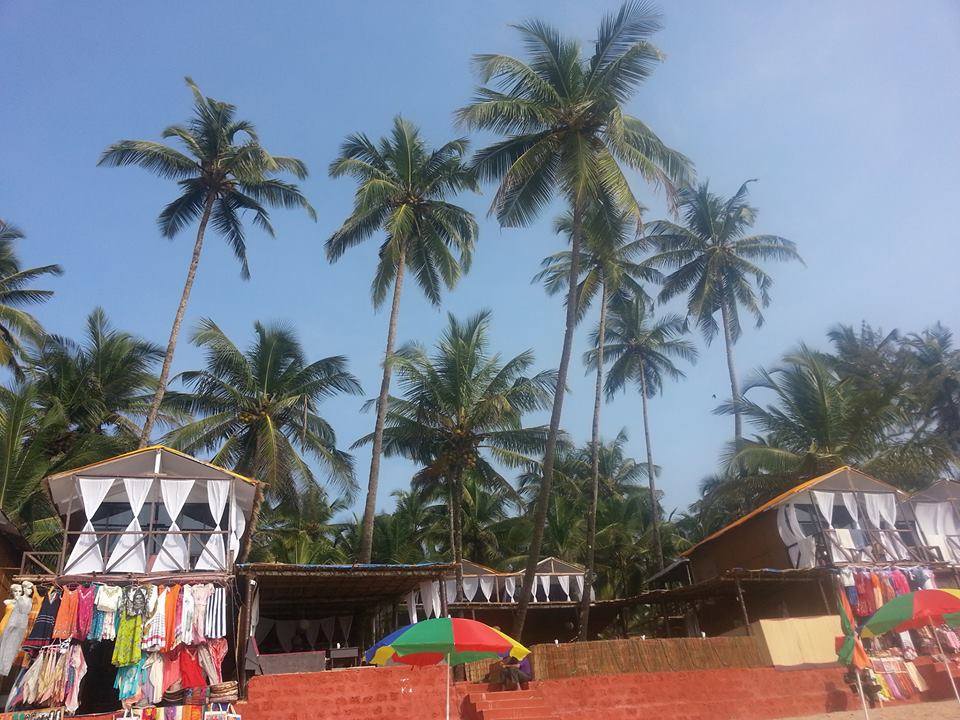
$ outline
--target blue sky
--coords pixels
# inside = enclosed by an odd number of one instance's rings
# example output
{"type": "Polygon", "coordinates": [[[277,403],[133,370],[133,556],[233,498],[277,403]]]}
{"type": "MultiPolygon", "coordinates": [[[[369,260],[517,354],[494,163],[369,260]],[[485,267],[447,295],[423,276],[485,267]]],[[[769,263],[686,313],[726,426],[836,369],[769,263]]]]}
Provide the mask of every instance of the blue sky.
{"type": "MultiPolygon", "coordinates": [[[[28,232],[20,253],[31,264],[60,262],[67,274],[48,283],[58,294],[37,314],[50,331],[77,336],[90,309],[101,304],[116,325],[165,344],[192,245],[192,231],[168,242],[156,231],[155,216],[176,188],[140,169],[97,169],[97,155],[111,142],[124,138],[158,139],[161,128],[189,117],[191,97],[181,78],[189,73],[207,94],[237,104],[240,115],[253,121],[270,151],[304,158],[313,173],[302,186],[320,216],[315,224],[302,213],[275,211],[276,240],[249,230],[252,281],[244,282],[224,242],[209,236],[187,317],[187,326],[211,317],[241,346],[250,339],[253,319],[286,321],[296,327],[311,357],[346,354],[369,396],[376,394],[387,312],[373,313],[368,292],[377,243],[352,251],[334,267],[324,261],[323,242],[348,214],[353,184],[326,177],[327,165],[348,132],[384,133],[397,112],[420,124],[433,144],[455,137],[451,112],[469,99],[474,83],[469,60],[473,52],[521,53],[511,22],[538,15],[588,43],[608,2],[542,1],[299,2],[21,3],[0,0],[0,158],[0,215],[28,232]]],[[[799,341],[822,346],[827,328],[838,322],[917,330],[940,319],[958,330],[960,245],[950,213],[960,198],[960,95],[955,77],[960,63],[960,6],[953,2],[666,3],[666,29],[656,38],[667,59],[627,107],[690,158],[718,192],[733,193],[746,178],[758,178],[751,196],[760,213],[756,229],[795,239],[808,266],[774,266],[774,301],[762,330],[749,329],[735,349],[741,375],[773,361],[799,341]]],[[[554,211],[529,228],[501,230],[486,214],[492,191],[481,194],[461,199],[481,220],[481,232],[473,269],[438,310],[409,283],[401,307],[399,339],[433,342],[448,310],[462,316],[484,307],[493,310],[493,344],[507,356],[533,347],[540,367],[557,366],[562,329],[562,304],[529,282],[542,258],[562,246],[549,228],[554,211]]],[[[713,344],[684,382],[668,385],[651,406],[653,448],[668,509],[687,506],[732,433],[732,420],[710,412],[729,392],[721,344],[713,344]]],[[[563,424],[581,442],[589,436],[592,384],[578,359],[572,371],[563,424]]],[[[633,456],[643,454],[638,396],[631,392],[604,406],[603,429],[608,438],[626,426],[633,456]]],[[[372,428],[373,415],[360,413],[361,397],[330,401],[323,409],[345,447],[372,428]]],[[[389,491],[407,485],[412,466],[388,459],[383,465],[380,508],[390,507],[389,491]]],[[[664,214],[663,201],[634,177],[636,190],[654,218],[664,214]]],[[[184,341],[175,360],[175,371],[197,367],[201,355],[184,341]]],[[[357,453],[358,480],[365,483],[370,451],[357,453]]],[[[585,349],[585,328],[578,334],[577,351],[585,349]]]]}

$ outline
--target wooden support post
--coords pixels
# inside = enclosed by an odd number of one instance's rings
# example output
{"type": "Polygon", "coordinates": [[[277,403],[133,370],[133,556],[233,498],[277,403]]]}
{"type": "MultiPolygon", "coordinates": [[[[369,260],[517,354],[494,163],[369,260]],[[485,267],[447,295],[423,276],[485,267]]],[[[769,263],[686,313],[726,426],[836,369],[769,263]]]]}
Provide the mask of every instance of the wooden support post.
{"type": "Polygon", "coordinates": [[[822,579],[818,578],[817,581],[822,599],[824,604],[825,612],[826,615],[830,615],[834,613],[833,612],[828,601],[825,589],[822,582],[822,579]]]}
{"type": "Polygon", "coordinates": [[[441,576],[439,580],[439,589],[441,608],[441,617],[446,617],[449,615],[448,608],[448,601],[446,591],[446,584],[445,579],[441,576]]]}
{"type": "Polygon", "coordinates": [[[748,635],[753,635],[742,589],[742,585],[740,579],[736,577],[735,582],[738,600],[741,610],[745,628],[748,635]]]}

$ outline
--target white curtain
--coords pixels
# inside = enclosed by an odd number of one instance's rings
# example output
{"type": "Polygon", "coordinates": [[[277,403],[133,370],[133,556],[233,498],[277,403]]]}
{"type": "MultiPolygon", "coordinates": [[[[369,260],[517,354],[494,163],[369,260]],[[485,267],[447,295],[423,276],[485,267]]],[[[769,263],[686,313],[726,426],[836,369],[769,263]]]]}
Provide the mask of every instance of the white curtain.
{"type": "Polygon", "coordinates": [[[425,581],[420,583],[420,591],[421,601],[423,605],[425,617],[440,617],[441,613],[441,607],[439,591],[439,581],[425,581]]]}
{"type": "Polygon", "coordinates": [[[835,493],[831,491],[813,491],[812,495],[821,514],[825,520],[828,527],[833,528],[833,515],[834,499],[835,493]]]}
{"type": "Polygon", "coordinates": [[[262,644],[264,640],[276,623],[273,619],[265,618],[260,618],[255,630],[255,636],[258,644],[262,644]]]}
{"type": "Polygon", "coordinates": [[[307,632],[307,637],[311,648],[315,650],[319,647],[318,642],[320,630],[320,621],[315,619],[308,621],[307,632]]]}
{"type": "Polygon", "coordinates": [[[229,548],[231,560],[235,561],[239,553],[241,542],[246,525],[246,519],[243,511],[237,503],[236,493],[234,493],[230,500],[231,533],[229,539],[229,548]]]}
{"type": "Polygon", "coordinates": [[[215,534],[211,534],[207,541],[195,566],[195,570],[226,570],[226,550],[223,536],[219,534],[222,530],[221,521],[227,503],[231,481],[225,480],[206,480],[209,509],[213,517],[215,534]]]}
{"type": "Polygon", "coordinates": [[[484,598],[488,601],[490,601],[492,597],[495,584],[495,576],[481,576],[479,579],[480,590],[484,598]]]}
{"type": "Polygon", "coordinates": [[[92,523],[92,519],[115,481],[115,478],[79,478],[78,483],[86,521],[83,531],[79,536],[64,569],[64,574],[77,573],[98,573],[104,571],[104,563],[101,550],[92,523]]]}
{"type": "Polygon", "coordinates": [[[342,616],[338,616],[337,620],[343,635],[345,644],[349,644],[349,635],[352,623],[353,617],[352,615],[346,615],[342,616]]]}
{"type": "Polygon", "coordinates": [[[939,548],[945,562],[951,562],[956,561],[956,554],[951,547],[946,536],[957,534],[957,526],[955,512],[950,502],[919,502],[914,504],[914,512],[917,523],[928,544],[939,548]]]}
{"type": "Polygon", "coordinates": [[[848,513],[851,517],[853,521],[854,527],[859,528],[859,509],[856,500],[856,495],[852,492],[843,492],[841,495],[843,503],[848,513]]]}
{"type": "Polygon", "coordinates": [[[406,597],[406,602],[409,620],[410,624],[414,624],[418,621],[416,607],[416,590],[412,590],[406,597]]]}
{"type": "Polygon", "coordinates": [[[866,509],[868,518],[874,529],[882,529],[884,522],[891,528],[895,527],[897,512],[897,501],[895,493],[863,493],[864,504],[866,509]]]}
{"type": "Polygon", "coordinates": [[[180,529],[177,522],[195,481],[187,480],[160,479],[160,487],[163,504],[171,520],[170,533],[165,536],[161,549],[152,568],[152,572],[164,572],[189,570],[189,551],[185,536],[178,534],[180,529]]]}
{"type": "Polygon", "coordinates": [[[548,601],[550,600],[550,593],[551,575],[540,575],[537,576],[539,584],[543,591],[545,596],[545,600],[548,601]]]}
{"type": "Polygon", "coordinates": [[[141,525],[138,518],[148,495],[153,482],[153,478],[124,478],[123,482],[133,517],[126,530],[113,549],[107,571],[113,572],[146,573],[146,553],[141,525]]]}
{"type": "Polygon", "coordinates": [[[296,622],[291,620],[276,621],[277,635],[278,641],[285,652],[292,652],[292,642],[296,629],[296,622]]]}
{"type": "Polygon", "coordinates": [[[574,578],[576,583],[577,591],[577,598],[582,599],[583,597],[585,580],[583,575],[575,575],[574,578]]]}
{"type": "Polygon", "coordinates": [[[332,644],[334,640],[335,618],[331,616],[321,619],[319,624],[322,631],[327,642],[332,644]]]}
{"type": "Polygon", "coordinates": [[[479,578],[475,576],[471,577],[463,577],[464,600],[469,602],[474,600],[479,584],[479,578]]]}
{"type": "Polygon", "coordinates": [[[570,593],[570,576],[564,575],[560,575],[558,578],[558,582],[562,591],[565,595],[568,600],[572,599],[571,598],[570,593]]]}
{"type": "Polygon", "coordinates": [[[516,580],[513,576],[505,578],[504,586],[506,594],[508,596],[510,603],[515,601],[516,580]]]}
{"type": "Polygon", "coordinates": [[[782,505],[778,508],[777,521],[778,530],[781,538],[787,547],[791,561],[796,568],[811,568],[815,566],[815,538],[807,537],[803,531],[796,514],[796,506],[791,503],[782,505]]]}
{"type": "Polygon", "coordinates": [[[250,628],[250,636],[254,637],[260,618],[260,597],[259,588],[255,588],[250,613],[251,617],[250,628]]]}
{"type": "Polygon", "coordinates": [[[455,602],[459,599],[456,598],[456,580],[455,579],[451,580],[444,580],[444,586],[447,603],[455,602]]]}

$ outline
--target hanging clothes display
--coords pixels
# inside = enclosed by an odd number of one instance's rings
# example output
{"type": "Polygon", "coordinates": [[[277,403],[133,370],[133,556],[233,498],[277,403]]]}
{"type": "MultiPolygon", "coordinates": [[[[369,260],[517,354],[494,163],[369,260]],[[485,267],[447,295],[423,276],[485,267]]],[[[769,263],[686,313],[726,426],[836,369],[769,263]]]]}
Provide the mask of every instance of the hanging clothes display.
{"type": "Polygon", "coordinates": [[[65,588],[63,591],[60,604],[51,635],[52,639],[61,640],[70,638],[74,636],[77,615],[79,595],[78,588],[65,588]]]}

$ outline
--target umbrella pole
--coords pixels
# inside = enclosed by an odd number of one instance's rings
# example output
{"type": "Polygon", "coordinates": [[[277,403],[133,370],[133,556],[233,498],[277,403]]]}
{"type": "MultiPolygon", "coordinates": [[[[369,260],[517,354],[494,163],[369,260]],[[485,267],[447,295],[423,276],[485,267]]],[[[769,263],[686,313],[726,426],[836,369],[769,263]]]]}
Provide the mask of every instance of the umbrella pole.
{"type": "Polygon", "coordinates": [[[864,714],[866,720],[869,720],[869,714],[861,679],[860,668],[854,667],[855,673],[857,681],[857,685],[861,701],[864,714]]]}
{"type": "Polygon", "coordinates": [[[450,654],[448,653],[446,658],[447,662],[446,681],[445,715],[445,720],[450,720],[450,683],[451,685],[450,677],[452,669],[450,665],[450,654]]]}
{"type": "Polygon", "coordinates": [[[931,622],[930,627],[936,640],[939,651],[944,663],[948,678],[958,703],[960,703],[960,692],[959,692],[952,674],[948,659],[944,652],[939,636],[938,636],[934,627],[931,622]]]}

